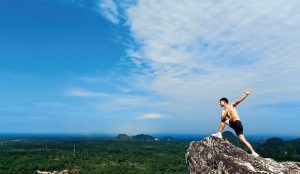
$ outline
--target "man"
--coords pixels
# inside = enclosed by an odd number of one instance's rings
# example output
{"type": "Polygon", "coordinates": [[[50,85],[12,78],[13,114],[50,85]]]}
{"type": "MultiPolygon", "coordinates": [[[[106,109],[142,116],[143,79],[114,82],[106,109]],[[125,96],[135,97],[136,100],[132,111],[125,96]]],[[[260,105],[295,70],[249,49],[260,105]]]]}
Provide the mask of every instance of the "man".
{"type": "Polygon", "coordinates": [[[250,88],[246,90],[245,93],[234,102],[230,104],[228,104],[228,99],[226,98],[222,98],[219,100],[221,108],[222,107],[224,107],[224,109],[222,112],[221,121],[218,133],[212,134],[212,136],[220,138],[222,138],[222,132],[225,126],[225,124],[229,126],[234,130],[240,141],[242,141],[251,152],[252,153],[248,155],[250,156],[257,157],[259,156],[254,150],[251,145],[245,138],[243,132],[243,128],[239,115],[237,111],[236,106],[248,96],[252,91],[252,89],[250,88]],[[227,115],[230,119],[226,119],[227,115]]]}

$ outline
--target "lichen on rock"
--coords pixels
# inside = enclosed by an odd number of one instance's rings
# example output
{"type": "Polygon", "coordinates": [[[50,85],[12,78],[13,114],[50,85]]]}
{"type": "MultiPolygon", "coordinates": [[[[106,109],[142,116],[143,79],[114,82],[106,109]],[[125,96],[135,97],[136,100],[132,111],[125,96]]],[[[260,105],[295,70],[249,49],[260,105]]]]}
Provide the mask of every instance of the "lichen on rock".
{"type": "Polygon", "coordinates": [[[224,138],[220,138],[209,136],[198,141],[192,141],[189,146],[185,155],[186,162],[189,168],[190,174],[257,174],[300,174],[300,170],[299,163],[290,161],[284,162],[277,162],[271,158],[255,157],[249,156],[247,152],[240,148],[233,145],[227,140],[224,138]]]}

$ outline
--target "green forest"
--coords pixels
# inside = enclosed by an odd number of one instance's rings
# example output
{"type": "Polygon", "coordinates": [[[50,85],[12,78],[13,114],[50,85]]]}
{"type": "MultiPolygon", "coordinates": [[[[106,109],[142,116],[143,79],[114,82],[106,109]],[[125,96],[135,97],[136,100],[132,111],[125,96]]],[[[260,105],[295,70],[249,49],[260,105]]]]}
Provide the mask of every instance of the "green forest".
{"type": "MultiPolygon", "coordinates": [[[[57,171],[68,170],[75,173],[86,174],[108,174],[106,173],[115,174],[120,173],[124,174],[135,173],[141,174],[145,173],[168,174],[188,174],[188,167],[185,161],[185,153],[191,140],[187,139],[173,139],[169,137],[165,140],[156,141],[146,136],[135,136],[140,139],[127,138],[123,135],[115,139],[111,139],[75,137],[59,137],[37,138],[0,138],[0,174],[30,174],[37,173],[37,170],[44,171],[57,171]]],[[[280,138],[275,137],[269,139],[262,143],[253,142],[253,146],[262,157],[268,157],[280,161],[290,160],[295,161],[300,161],[300,139],[285,141],[280,138]]],[[[242,145],[240,147],[247,151],[242,145]]],[[[230,141],[235,140],[231,137],[230,141]]]]}
{"type": "Polygon", "coordinates": [[[42,138],[32,139],[14,139],[16,140],[4,139],[0,140],[0,174],[26,174],[37,173],[36,170],[47,171],[51,171],[56,170],[60,171],[66,169],[70,170],[76,166],[79,168],[79,173],[83,174],[120,173],[124,174],[129,173],[185,173],[189,173],[185,161],[184,155],[189,143],[188,141],[175,141],[169,142],[147,141],[127,141],[105,140],[94,138],[42,138]]]}

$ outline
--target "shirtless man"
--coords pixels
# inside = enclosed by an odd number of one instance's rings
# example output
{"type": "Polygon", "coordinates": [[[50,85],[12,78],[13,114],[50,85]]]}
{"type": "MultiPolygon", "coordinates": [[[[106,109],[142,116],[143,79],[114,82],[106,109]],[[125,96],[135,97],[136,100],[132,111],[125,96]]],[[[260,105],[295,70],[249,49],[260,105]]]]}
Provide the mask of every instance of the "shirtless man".
{"type": "Polygon", "coordinates": [[[225,108],[224,109],[222,112],[221,121],[218,133],[212,134],[212,136],[220,138],[222,138],[222,132],[225,126],[225,124],[229,126],[233,129],[240,140],[241,141],[244,143],[251,152],[250,156],[258,157],[259,156],[254,150],[251,145],[245,138],[243,134],[243,128],[239,115],[237,111],[236,106],[248,96],[252,91],[252,89],[250,88],[246,90],[244,94],[235,101],[230,104],[228,104],[228,99],[226,98],[221,98],[220,101],[220,106],[225,108]],[[231,119],[226,119],[226,117],[228,117],[231,119]]]}

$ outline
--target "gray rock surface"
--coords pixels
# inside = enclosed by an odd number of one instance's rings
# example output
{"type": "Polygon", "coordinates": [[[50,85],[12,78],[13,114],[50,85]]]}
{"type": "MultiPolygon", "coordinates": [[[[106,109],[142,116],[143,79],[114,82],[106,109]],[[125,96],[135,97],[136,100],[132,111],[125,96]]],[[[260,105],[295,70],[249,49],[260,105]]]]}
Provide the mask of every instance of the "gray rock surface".
{"type": "Polygon", "coordinates": [[[210,136],[198,141],[192,141],[189,146],[185,155],[186,162],[189,168],[190,174],[255,174],[300,174],[300,162],[278,162],[270,158],[257,157],[253,157],[249,156],[247,152],[242,149],[232,145],[229,141],[224,138],[219,138],[210,136]]]}

